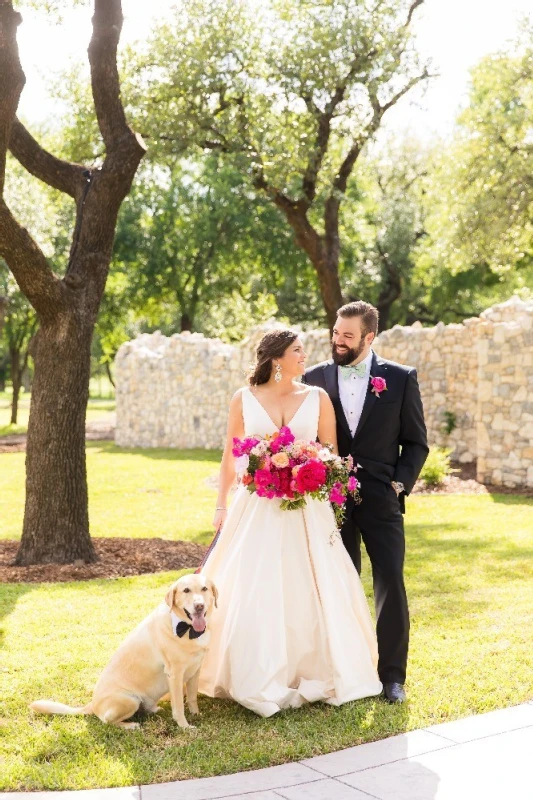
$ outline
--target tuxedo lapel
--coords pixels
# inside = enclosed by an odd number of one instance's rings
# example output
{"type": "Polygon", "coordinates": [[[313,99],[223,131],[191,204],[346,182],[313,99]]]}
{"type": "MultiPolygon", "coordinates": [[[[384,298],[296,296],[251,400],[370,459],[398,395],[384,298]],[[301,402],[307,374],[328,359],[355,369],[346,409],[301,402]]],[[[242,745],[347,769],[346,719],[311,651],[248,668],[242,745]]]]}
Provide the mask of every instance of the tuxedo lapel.
{"type": "Polygon", "coordinates": [[[385,377],[387,368],[385,362],[379,358],[378,358],[374,352],[371,364],[370,376],[369,377],[367,391],[360,419],[353,439],[357,438],[357,437],[368,418],[375,403],[380,401],[372,389],[370,382],[370,378],[379,377],[385,377]]]}
{"type": "Polygon", "coordinates": [[[332,363],[326,366],[324,371],[325,376],[326,389],[333,404],[337,419],[349,437],[353,438],[340,400],[338,384],[338,368],[336,364],[332,363]]]}

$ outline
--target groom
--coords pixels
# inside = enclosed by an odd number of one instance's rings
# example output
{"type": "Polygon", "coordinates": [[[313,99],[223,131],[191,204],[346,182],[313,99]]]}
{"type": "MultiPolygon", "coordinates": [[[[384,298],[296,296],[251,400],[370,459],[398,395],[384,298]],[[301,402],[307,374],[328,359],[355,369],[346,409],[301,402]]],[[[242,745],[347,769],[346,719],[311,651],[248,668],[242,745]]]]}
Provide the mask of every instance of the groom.
{"type": "Polygon", "coordinates": [[[368,303],[357,301],[345,305],[339,309],[332,337],[332,359],[307,370],[303,380],[308,384],[319,386],[327,391],[335,407],[339,453],[344,457],[351,454],[358,467],[357,476],[361,483],[360,493],[362,501],[358,506],[348,499],[345,522],[341,531],[343,542],[359,573],[361,569],[361,537],[372,565],[379,657],[378,670],[388,702],[403,702],[409,638],[409,614],[403,576],[405,544],[402,514],[405,510],[405,496],[410,493],[428,454],[427,438],[421,398],[415,369],[381,359],[370,348],[378,330],[378,310],[368,303]]]}

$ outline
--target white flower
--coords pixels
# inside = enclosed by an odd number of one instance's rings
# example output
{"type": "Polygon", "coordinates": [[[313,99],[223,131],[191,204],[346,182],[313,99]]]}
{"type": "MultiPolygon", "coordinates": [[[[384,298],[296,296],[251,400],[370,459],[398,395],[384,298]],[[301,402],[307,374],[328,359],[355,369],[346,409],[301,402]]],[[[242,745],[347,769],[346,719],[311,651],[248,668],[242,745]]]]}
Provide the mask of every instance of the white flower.
{"type": "Polygon", "coordinates": [[[318,458],[324,462],[330,461],[334,459],[334,455],[330,450],[326,448],[323,448],[319,450],[318,454],[318,458]]]}
{"type": "Polygon", "coordinates": [[[268,449],[268,442],[265,440],[261,440],[257,445],[252,448],[251,454],[255,456],[259,456],[265,455],[268,449]]]}
{"type": "Polygon", "coordinates": [[[249,463],[249,456],[245,454],[238,457],[235,461],[235,468],[236,472],[239,476],[243,475],[246,471],[248,467],[249,463]]]}

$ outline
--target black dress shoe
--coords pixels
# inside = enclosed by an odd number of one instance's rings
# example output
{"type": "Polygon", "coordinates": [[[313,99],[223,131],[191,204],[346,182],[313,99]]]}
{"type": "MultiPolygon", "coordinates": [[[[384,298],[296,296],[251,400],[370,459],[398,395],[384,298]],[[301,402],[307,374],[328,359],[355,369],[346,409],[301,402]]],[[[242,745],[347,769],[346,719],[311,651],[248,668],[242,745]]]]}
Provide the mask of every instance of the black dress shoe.
{"type": "Polygon", "coordinates": [[[385,697],[388,702],[393,703],[403,703],[406,699],[406,694],[402,684],[395,682],[388,683],[383,683],[383,692],[385,697]]]}

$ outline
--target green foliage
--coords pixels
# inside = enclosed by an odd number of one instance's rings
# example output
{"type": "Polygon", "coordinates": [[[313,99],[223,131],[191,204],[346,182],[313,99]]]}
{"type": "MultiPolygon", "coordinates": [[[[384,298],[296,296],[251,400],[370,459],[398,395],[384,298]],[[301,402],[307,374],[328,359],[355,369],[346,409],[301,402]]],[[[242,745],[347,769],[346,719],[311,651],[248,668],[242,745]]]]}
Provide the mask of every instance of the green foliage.
{"type": "Polygon", "coordinates": [[[421,471],[420,478],[427,487],[432,487],[441,485],[444,479],[453,472],[450,462],[450,456],[451,450],[439,447],[431,447],[428,457],[421,471]]]}
{"type": "Polygon", "coordinates": [[[445,411],[443,415],[444,419],[443,427],[442,428],[444,433],[449,436],[457,427],[457,416],[455,412],[445,411]]]}
{"type": "Polygon", "coordinates": [[[394,0],[370,5],[360,0],[341,0],[319,4],[270,0],[259,5],[245,0],[199,0],[195,4],[180,3],[172,20],[160,26],[151,38],[146,53],[131,50],[129,76],[125,90],[138,126],[146,131],[156,146],[174,153],[192,145],[225,151],[252,177],[259,169],[267,182],[296,196],[301,193],[303,175],[316,148],[318,113],[341,86],[345,86],[344,100],[335,111],[331,143],[324,166],[320,186],[329,188],[354,139],[368,132],[372,111],[372,101],[379,91],[381,103],[389,99],[398,85],[421,69],[410,41],[410,31],[401,24],[406,19],[409,2],[394,0]]]}
{"type": "Polygon", "coordinates": [[[451,145],[437,144],[425,188],[425,203],[428,210],[426,225],[428,236],[420,248],[416,272],[426,308],[434,308],[445,322],[477,314],[489,305],[515,293],[530,297],[533,284],[533,185],[531,179],[531,160],[533,149],[533,27],[525,25],[517,42],[509,50],[486,57],[473,69],[469,104],[461,114],[451,145]]]}
{"type": "MultiPolygon", "coordinates": [[[[110,277],[98,324],[99,343],[103,360],[111,360],[121,342],[142,330],[160,329],[167,334],[192,329],[231,341],[242,338],[253,324],[264,321],[277,313],[279,306],[294,304],[293,276],[309,277],[309,267],[300,276],[299,265],[306,261],[294,245],[276,209],[264,200],[251,197],[240,173],[214,154],[195,161],[188,159],[148,166],[140,175],[131,194],[124,202],[118,224],[110,277]]],[[[307,282],[302,285],[299,295],[304,297],[303,309],[313,305],[304,301],[314,292],[307,282]]]]}

